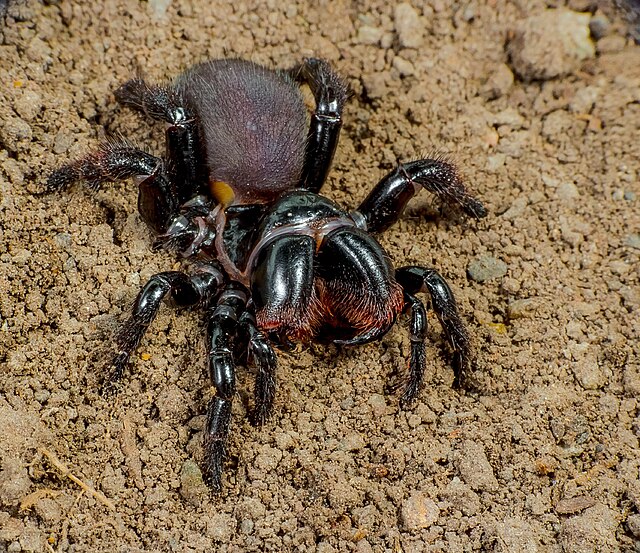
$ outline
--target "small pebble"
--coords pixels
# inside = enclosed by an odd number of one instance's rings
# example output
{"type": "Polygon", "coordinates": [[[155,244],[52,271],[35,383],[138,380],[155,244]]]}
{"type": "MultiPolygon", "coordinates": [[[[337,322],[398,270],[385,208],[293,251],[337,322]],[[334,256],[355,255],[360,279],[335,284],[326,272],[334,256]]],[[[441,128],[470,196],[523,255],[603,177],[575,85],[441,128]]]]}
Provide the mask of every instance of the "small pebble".
{"type": "Polygon", "coordinates": [[[362,83],[365,89],[367,96],[372,99],[381,98],[387,94],[387,86],[386,84],[388,72],[381,72],[379,73],[368,74],[362,76],[362,83]]]}
{"type": "Polygon", "coordinates": [[[589,25],[591,35],[595,40],[599,40],[608,34],[610,30],[611,25],[609,19],[603,14],[595,14],[591,19],[589,25]]]}
{"type": "Polygon", "coordinates": [[[149,0],[149,7],[151,8],[153,15],[157,20],[165,16],[167,10],[171,3],[171,0],[149,0]]]}
{"type": "Polygon", "coordinates": [[[504,220],[514,220],[520,218],[523,214],[528,204],[528,199],[525,197],[518,197],[512,204],[501,216],[504,220]]]}
{"type": "Polygon", "coordinates": [[[580,512],[596,504],[596,502],[593,498],[584,496],[574,497],[560,500],[554,509],[559,514],[565,515],[580,512]]]}
{"type": "Polygon", "coordinates": [[[506,517],[504,520],[499,522],[496,527],[496,532],[499,539],[500,547],[500,551],[507,553],[539,552],[539,538],[536,531],[537,529],[531,522],[517,517],[506,517]]]}
{"type": "Polygon", "coordinates": [[[542,299],[537,297],[533,297],[512,301],[507,308],[507,313],[509,320],[533,317],[542,303],[542,299]]]}
{"type": "Polygon", "coordinates": [[[359,28],[357,37],[357,41],[359,44],[370,45],[377,45],[380,41],[383,34],[383,30],[377,27],[364,25],[359,28]]]}
{"type": "Polygon", "coordinates": [[[487,100],[493,100],[501,97],[508,93],[514,82],[514,76],[511,69],[504,63],[497,66],[496,68],[487,79],[481,90],[481,96],[487,100]]]}
{"type": "Polygon", "coordinates": [[[602,388],[606,383],[606,377],[597,363],[597,359],[591,355],[587,355],[576,361],[573,366],[573,372],[579,384],[586,390],[596,390],[602,388]]]}
{"type": "Polygon", "coordinates": [[[409,61],[399,56],[396,56],[393,61],[393,67],[399,72],[401,76],[408,76],[413,74],[415,70],[413,64],[409,61]]]}
{"type": "Polygon", "coordinates": [[[465,440],[460,450],[455,453],[454,458],[454,462],[462,480],[474,490],[489,491],[494,491],[498,490],[499,486],[491,465],[488,460],[483,446],[470,440],[465,440]]]}
{"type": "Polygon", "coordinates": [[[637,249],[640,249],[640,234],[630,234],[625,238],[624,245],[627,246],[637,249]]]}
{"type": "Polygon", "coordinates": [[[597,49],[599,54],[608,53],[614,53],[622,51],[626,46],[626,39],[623,35],[614,34],[612,35],[606,36],[599,40],[597,44],[597,49]]]}
{"type": "Polygon", "coordinates": [[[619,551],[619,544],[616,535],[620,528],[620,523],[614,511],[602,504],[597,504],[575,515],[568,517],[561,522],[558,534],[561,550],[574,553],[585,553],[619,551]]]}
{"type": "Polygon", "coordinates": [[[0,503],[6,505],[16,505],[22,498],[28,494],[32,484],[26,468],[21,460],[17,458],[7,456],[3,458],[2,467],[0,474],[0,503]]]}
{"type": "Polygon", "coordinates": [[[350,411],[353,407],[355,403],[353,398],[349,396],[340,402],[340,405],[341,409],[350,411]]]}
{"type": "Polygon", "coordinates": [[[369,542],[365,539],[361,539],[361,540],[357,542],[356,549],[356,553],[373,553],[374,551],[372,547],[369,542]]]}
{"type": "Polygon", "coordinates": [[[224,513],[219,513],[206,520],[206,535],[213,540],[226,543],[232,538],[236,530],[236,520],[231,515],[224,513]]]}
{"type": "Polygon", "coordinates": [[[9,117],[4,122],[4,126],[0,127],[0,140],[8,150],[14,152],[18,150],[22,142],[30,142],[32,138],[32,130],[30,125],[23,119],[19,117],[9,117]]]}
{"type": "Polygon", "coordinates": [[[208,489],[204,483],[201,471],[197,464],[193,460],[188,460],[183,463],[180,475],[181,486],[180,489],[180,495],[189,503],[194,506],[200,505],[208,493],[208,489]]]}
{"type": "Polygon", "coordinates": [[[640,369],[637,365],[629,364],[624,369],[623,380],[623,384],[625,392],[631,397],[635,397],[640,396],[640,369]]]}
{"type": "Polygon", "coordinates": [[[497,153],[493,155],[486,158],[486,170],[490,172],[495,172],[504,167],[507,157],[504,153],[497,153]]]}
{"type": "Polygon", "coordinates": [[[73,136],[69,133],[61,130],[56,135],[54,139],[53,149],[54,153],[59,155],[66,153],[73,144],[74,140],[73,136]]]}
{"type": "Polygon", "coordinates": [[[246,535],[250,535],[253,532],[255,524],[254,523],[251,519],[243,519],[240,524],[240,532],[246,535]]]}
{"type": "Polygon", "coordinates": [[[159,411],[160,420],[185,421],[189,413],[189,405],[187,397],[181,389],[174,385],[169,385],[161,391],[155,401],[155,404],[159,411]]]}
{"type": "Polygon", "coordinates": [[[46,497],[43,497],[35,504],[34,509],[38,516],[46,523],[51,524],[58,522],[62,517],[62,510],[59,504],[54,499],[46,497]]]}
{"type": "Polygon", "coordinates": [[[50,396],[50,392],[46,389],[40,389],[42,390],[37,390],[34,394],[34,399],[40,403],[43,404],[47,401],[50,396]]]}
{"type": "Polygon", "coordinates": [[[372,412],[375,417],[379,417],[388,413],[388,408],[385,397],[379,394],[371,394],[368,400],[368,403],[372,410],[372,412]]]}
{"type": "Polygon", "coordinates": [[[7,175],[9,179],[14,185],[18,186],[22,186],[24,182],[24,174],[21,165],[16,160],[9,158],[2,163],[2,167],[7,175]]]}
{"type": "Polygon", "coordinates": [[[589,13],[580,13],[562,8],[563,9],[549,9],[520,21],[513,30],[513,37],[508,46],[512,67],[525,81],[550,79],[567,74],[579,68],[582,60],[595,57],[595,47],[590,38],[589,24],[591,17],[589,13]]]}
{"type": "Polygon", "coordinates": [[[577,90],[572,100],[570,101],[569,106],[570,111],[581,114],[590,113],[600,94],[600,88],[595,86],[586,86],[577,90]]]}
{"type": "Polygon", "coordinates": [[[516,108],[507,108],[493,115],[492,124],[497,127],[506,126],[512,129],[520,129],[524,127],[525,123],[525,119],[516,108]]]}
{"type": "Polygon", "coordinates": [[[71,234],[67,233],[57,233],[53,238],[53,240],[60,249],[64,249],[70,247],[72,244],[72,238],[71,234]]]}
{"type": "Polygon", "coordinates": [[[33,121],[40,112],[42,108],[42,100],[40,95],[36,92],[32,90],[27,89],[23,91],[22,95],[17,98],[14,103],[14,107],[19,116],[29,122],[33,121]]]}
{"type": "Polygon", "coordinates": [[[263,445],[260,449],[260,451],[256,457],[254,463],[256,467],[266,472],[274,471],[283,455],[281,450],[273,448],[268,445],[263,445]]]}
{"type": "Polygon", "coordinates": [[[401,509],[401,517],[405,529],[409,531],[414,531],[430,527],[438,520],[439,514],[439,509],[435,502],[420,492],[414,492],[407,500],[403,501],[401,509]]]}
{"type": "Polygon", "coordinates": [[[336,553],[336,549],[328,542],[327,541],[323,541],[318,544],[316,551],[318,553],[336,553]]]}
{"type": "Polygon", "coordinates": [[[467,271],[469,276],[473,281],[482,283],[491,280],[504,276],[507,272],[507,263],[488,255],[484,255],[474,260],[469,265],[467,271]]]}
{"type": "Polygon", "coordinates": [[[22,552],[27,553],[35,553],[43,551],[44,537],[39,529],[31,527],[26,527],[24,533],[20,536],[19,540],[22,552]]]}
{"type": "Polygon", "coordinates": [[[361,434],[357,433],[353,433],[346,436],[342,441],[340,445],[340,449],[346,451],[356,451],[361,449],[367,444],[361,434]]]}
{"type": "Polygon", "coordinates": [[[408,3],[399,3],[394,10],[394,26],[399,39],[400,45],[405,48],[419,48],[422,46],[424,39],[423,35],[424,31],[424,26],[418,13],[412,5],[408,3]]]}
{"type": "Polygon", "coordinates": [[[576,185],[572,182],[567,181],[563,181],[557,188],[556,192],[559,199],[565,202],[569,202],[579,197],[580,195],[579,191],[576,185]]]}

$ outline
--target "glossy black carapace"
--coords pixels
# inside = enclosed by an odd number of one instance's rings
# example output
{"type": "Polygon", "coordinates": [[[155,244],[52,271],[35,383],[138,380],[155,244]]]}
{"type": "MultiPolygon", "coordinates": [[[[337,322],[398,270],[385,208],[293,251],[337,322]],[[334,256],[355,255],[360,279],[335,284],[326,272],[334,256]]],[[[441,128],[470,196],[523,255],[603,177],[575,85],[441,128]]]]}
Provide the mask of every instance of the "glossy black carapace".
{"type": "Polygon", "coordinates": [[[425,361],[426,312],[416,293],[427,292],[453,352],[453,364],[457,383],[463,380],[471,359],[470,341],[449,286],[434,269],[415,266],[394,269],[386,253],[372,235],[383,231],[395,222],[410,199],[424,187],[444,201],[458,204],[470,217],[486,216],[484,205],[467,192],[453,165],[444,159],[424,159],[402,164],[381,180],[356,210],[348,211],[319,194],[330,167],[341,129],[343,107],[348,98],[348,87],[325,60],[309,59],[287,71],[275,71],[244,60],[212,60],[192,67],[167,86],[151,85],[137,77],[115,91],[118,102],[166,123],[166,155],[161,159],[122,141],[105,141],[92,153],[55,171],[48,179],[48,188],[56,192],[81,179],[95,188],[104,182],[134,178],[139,185],[138,211],[155,236],[157,248],[170,249],[193,261],[188,272],[172,271],[155,274],[138,294],[130,317],[115,338],[117,351],[104,387],[109,388],[122,377],[123,370],[167,296],[178,306],[200,306],[206,311],[209,374],[216,391],[208,406],[204,442],[204,476],[211,487],[220,490],[224,451],[230,427],[231,405],[236,393],[236,365],[253,365],[256,370],[255,399],[251,422],[262,425],[271,412],[275,394],[276,356],[271,346],[311,340],[350,345],[367,343],[386,334],[402,311],[409,312],[411,352],[408,375],[399,400],[405,406],[415,399],[422,383],[425,361]],[[315,109],[309,116],[299,86],[308,85],[315,99],[315,109]]]}

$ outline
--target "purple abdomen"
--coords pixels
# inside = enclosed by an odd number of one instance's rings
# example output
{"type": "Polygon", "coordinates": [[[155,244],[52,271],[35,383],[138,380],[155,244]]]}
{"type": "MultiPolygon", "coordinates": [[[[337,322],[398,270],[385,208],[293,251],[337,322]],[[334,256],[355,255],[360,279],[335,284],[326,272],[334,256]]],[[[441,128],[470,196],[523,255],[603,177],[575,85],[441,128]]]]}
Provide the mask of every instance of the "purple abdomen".
{"type": "Polygon", "coordinates": [[[234,191],[233,204],[269,203],[282,192],[296,186],[299,182],[303,168],[307,128],[307,114],[302,95],[296,83],[285,74],[273,71],[244,60],[213,60],[194,66],[178,78],[174,86],[200,124],[210,182],[221,181],[228,184],[234,191]]]}

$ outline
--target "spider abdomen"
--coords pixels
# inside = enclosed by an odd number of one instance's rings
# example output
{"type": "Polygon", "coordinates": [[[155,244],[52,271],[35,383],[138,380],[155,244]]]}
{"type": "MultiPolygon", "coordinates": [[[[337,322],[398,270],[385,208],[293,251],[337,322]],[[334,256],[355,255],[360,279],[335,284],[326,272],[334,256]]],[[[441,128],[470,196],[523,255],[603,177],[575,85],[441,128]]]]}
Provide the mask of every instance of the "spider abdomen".
{"type": "Polygon", "coordinates": [[[228,60],[213,60],[196,65],[178,78],[174,86],[198,122],[210,184],[214,187],[214,195],[228,185],[225,201],[228,205],[267,203],[280,193],[296,186],[300,180],[304,163],[307,122],[306,110],[299,87],[287,74],[271,70],[248,61],[232,59],[228,60]]]}

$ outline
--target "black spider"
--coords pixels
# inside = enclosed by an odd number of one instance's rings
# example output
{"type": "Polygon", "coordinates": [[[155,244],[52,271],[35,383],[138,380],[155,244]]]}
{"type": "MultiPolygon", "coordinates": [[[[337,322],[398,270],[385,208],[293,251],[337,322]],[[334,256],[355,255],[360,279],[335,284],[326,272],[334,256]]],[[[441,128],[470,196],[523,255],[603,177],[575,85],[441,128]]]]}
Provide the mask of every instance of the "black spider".
{"type": "Polygon", "coordinates": [[[387,333],[400,313],[409,310],[411,351],[408,375],[400,400],[403,406],[414,400],[422,383],[425,364],[426,311],[416,293],[428,292],[452,350],[457,384],[469,369],[471,345],[448,284],[434,269],[413,266],[396,269],[372,234],[382,232],[395,222],[410,199],[424,187],[445,201],[458,203],[467,214],[479,218],[487,215],[482,203],[467,193],[453,165],[442,159],[426,159],[404,163],[381,180],[357,209],[349,213],[319,193],[327,175],[340,134],[342,109],[348,97],[348,87],[325,60],[309,59],[288,71],[276,71],[242,60],[213,60],[192,67],[167,86],[150,85],[137,77],[116,90],[117,101],[167,123],[165,158],[156,157],[122,141],[107,141],[92,153],[55,171],[48,179],[48,189],[58,191],[80,179],[95,187],[104,182],[135,177],[139,186],[138,211],[156,236],[156,245],[199,260],[190,273],[172,271],[155,274],[138,294],[131,316],[116,337],[118,352],[105,383],[107,388],[120,379],[130,357],[168,294],[177,306],[201,306],[206,310],[209,372],[216,394],[208,405],[204,442],[204,476],[210,487],[220,490],[223,457],[230,426],[231,405],[236,391],[236,363],[256,366],[255,405],[250,416],[253,424],[262,425],[271,412],[275,393],[276,357],[271,345],[312,340],[348,345],[368,343],[387,333]],[[317,105],[309,120],[299,85],[308,84],[317,105]]]}

